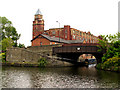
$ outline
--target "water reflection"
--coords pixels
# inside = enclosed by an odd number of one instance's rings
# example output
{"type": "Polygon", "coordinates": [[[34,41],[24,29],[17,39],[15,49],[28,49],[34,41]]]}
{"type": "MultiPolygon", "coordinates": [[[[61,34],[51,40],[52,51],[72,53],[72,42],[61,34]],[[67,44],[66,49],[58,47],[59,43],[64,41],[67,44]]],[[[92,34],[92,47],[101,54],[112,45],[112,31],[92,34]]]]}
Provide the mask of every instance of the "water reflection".
{"type": "Polygon", "coordinates": [[[120,88],[120,74],[118,73],[105,71],[97,70],[93,67],[78,67],[80,68],[75,67],[71,67],[55,68],[42,68],[24,67],[3,67],[2,78],[3,82],[2,85],[3,87],[12,88],[59,88],[57,87],[62,88],[100,88],[98,87],[105,88],[120,88]]]}

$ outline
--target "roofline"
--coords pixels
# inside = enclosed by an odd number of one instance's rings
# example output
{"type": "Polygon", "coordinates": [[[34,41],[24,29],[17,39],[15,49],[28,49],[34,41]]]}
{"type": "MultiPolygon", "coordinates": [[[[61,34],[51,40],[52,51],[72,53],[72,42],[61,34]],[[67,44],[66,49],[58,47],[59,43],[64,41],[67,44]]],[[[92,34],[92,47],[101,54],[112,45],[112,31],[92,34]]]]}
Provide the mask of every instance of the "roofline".
{"type": "Polygon", "coordinates": [[[65,42],[61,42],[53,40],[51,40],[47,38],[41,34],[39,34],[39,35],[35,37],[35,38],[31,40],[31,42],[38,38],[39,36],[43,36],[45,38],[50,41],[62,43],[66,43],[65,42]]]}
{"type": "MultiPolygon", "coordinates": [[[[61,38],[60,37],[60,41],[50,39],[48,38],[51,36],[45,35],[49,37],[45,37],[44,34],[39,34],[39,35],[35,37],[35,38],[31,40],[31,42],[38,38],[40,36],[42,36],[48,40],[52,42],[65,43],[67,44],[72,43],[82,43],[86,40],[84,39],[80,41],[82,42],[70,42],[73,41],[77,41],[75,40],[65,40],[61,38]]],[[[57,36],[56,38],[58,38],[57,36]]]]}

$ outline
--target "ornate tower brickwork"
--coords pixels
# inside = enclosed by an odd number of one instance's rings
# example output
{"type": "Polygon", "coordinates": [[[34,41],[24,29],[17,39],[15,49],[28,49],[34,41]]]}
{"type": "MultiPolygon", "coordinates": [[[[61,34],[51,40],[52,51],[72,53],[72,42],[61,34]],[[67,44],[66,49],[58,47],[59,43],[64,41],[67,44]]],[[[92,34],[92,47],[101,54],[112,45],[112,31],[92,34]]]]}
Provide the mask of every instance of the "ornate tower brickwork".
{"type": "MultiPolygon", "coordinates": [[[[44,21],[43,16],[40,10],[39,11],[39,8],[34,16],[33,27],[33,32],[32,36],[33,34],[33,39],[40,34],[43,34],[44,32],[44,21]]],[[[39,45],[40,41],[39,43],[39,39],[37,40],[36,40],[32,42],[32,46],[37,45],[39,45]]]]}
{"type": "Polygon", "coordinates": [[[33,26],[33,38],[34,38],[38,35],[44,33],[44,23],[43,16],[40,11],[39,8],[34,17],[33,26]]]}

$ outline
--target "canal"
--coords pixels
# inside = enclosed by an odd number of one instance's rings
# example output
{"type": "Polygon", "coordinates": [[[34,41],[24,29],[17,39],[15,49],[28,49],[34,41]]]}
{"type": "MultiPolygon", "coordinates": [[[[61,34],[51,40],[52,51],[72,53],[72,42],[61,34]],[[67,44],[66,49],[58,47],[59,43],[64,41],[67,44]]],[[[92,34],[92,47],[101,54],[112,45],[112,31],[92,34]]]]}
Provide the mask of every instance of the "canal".
{"type": "Polygon", "coordinates": [[[5,88],[120,88],[120,73],[105,71],[95,69],[92,65],[88,67],[68,67],[50,68],[46,68],[28,67],[2,67],[2,87],[5,88]]]}

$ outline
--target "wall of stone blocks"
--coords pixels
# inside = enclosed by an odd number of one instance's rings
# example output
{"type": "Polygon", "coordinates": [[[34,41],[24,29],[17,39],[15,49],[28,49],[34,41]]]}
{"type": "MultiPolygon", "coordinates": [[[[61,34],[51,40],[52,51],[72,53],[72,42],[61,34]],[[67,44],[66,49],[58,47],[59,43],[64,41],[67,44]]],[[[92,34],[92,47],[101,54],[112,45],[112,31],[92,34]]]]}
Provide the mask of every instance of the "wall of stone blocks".
{"type": "Polygon", "coordinates": [[[7,49],[6,56],[6,60],[11,63],[13,62],[16,63],[26,63],[24,62],[28,63],[26,62],[33,63],[37,63],[39,58],[41,57],[52,56],[52,47],[56,47],[60,45],[51,45],[49,46],[31,46],[27,48],[21,48],[15,47],[7,49]]]}

